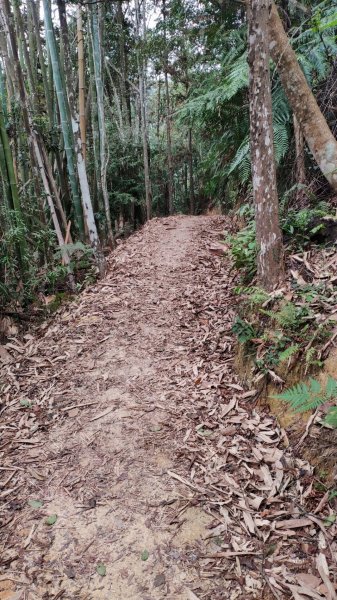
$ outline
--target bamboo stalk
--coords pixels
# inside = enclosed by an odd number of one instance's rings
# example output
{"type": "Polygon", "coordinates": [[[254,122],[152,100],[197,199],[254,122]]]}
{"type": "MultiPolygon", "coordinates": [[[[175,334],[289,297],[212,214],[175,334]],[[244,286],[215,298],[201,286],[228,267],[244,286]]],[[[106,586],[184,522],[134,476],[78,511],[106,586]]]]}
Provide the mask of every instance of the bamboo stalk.
{"type": "Polygon", "coordinates": [[[106,157],[106,143],[105,126],[104,103],[104,93],[102,73],[102,49],[98,19],[97,5],[91,6],[91,38],[93,53],[93,57],[97,102],[99,137],[100,159],[100,178],[107,224],[108,236],[108,240],[111,247],[114,243],[114,239],[111,220],[110,206],[106,182],[106,170],[107,166],[106,157]]]}
{"type": "MultiPolygon", "coordinates": [[[[15,221],[18,223],[24,223],[15,175],[14,168],[13,159],[6,130],[2,102],[0,102],[0,137],[4,159],[4,163],[3,167],[6,167],[7,178],[8,180],[8,198],[10,203],[10,207],[15,213],[15,221]]],[[[18,253],[20,258],[21,268],[24,272],[24,265],[27,254],[26,242],[24,236],[21,236],[18,242],[18,253]]]]}
{"type": "Polygon", "coordinates": [[[54,82],[57,97],[64,143],[64,147],[67,159],[67,167],[77,225],[81,236],[84,237],[84,225],[82,208],[78,185],[75,171],[74,150],[73,136],[71,123],[69,123],[69,107],[64,82],[64,75],[62,73],[51,15],[50,0],[43,0],[46,39],[51,59],[54,82]]]}
{"type": "Polygon", "coordinates": [[[78,69],[79,91],[79,117],[83,160],[86,161],[86,121],[85,98],[85,74],[84,51],[83,23],[82,20],[82,11],[81,6],[78,6],[77,13],[77,32],[78,54],[78,69]]]}

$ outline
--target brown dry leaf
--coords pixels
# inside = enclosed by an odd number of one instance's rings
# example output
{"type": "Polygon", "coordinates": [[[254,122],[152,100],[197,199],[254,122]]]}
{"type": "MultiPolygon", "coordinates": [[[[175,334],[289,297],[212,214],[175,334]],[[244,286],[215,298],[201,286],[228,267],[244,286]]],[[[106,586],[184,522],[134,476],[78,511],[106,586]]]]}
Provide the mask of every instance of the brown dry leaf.
{"type": "Polygon", "coordinates": [[[316,566],[319,573],[327,589],[327,600],[337,600],[337,595],[333,585],[330,579],[330,573],[326,558],[324,554],[320,553],[316,558],[316,566]]]}
{"type": "Polygon", "coordinates": [[[0,345],[0,363],[5,364],[3,365],[10,364],[12,361],[13,363],[13,358],[9,352],[7,351],[5,347],[0,345]]]}
{"type": "Polygon", "coordinates": [[[294,600],[307,600],[308,597],[313,599],[316,600],[323,600],[321,595],[319,594],[311,588],[304,585],[298,586],[287,584],[287,587],[291,590],[294,600]]]}
{"type": "Polygon", "coordinates": [[[240,499],[238,503],[238,505],[242,508],[243,518],[247,527],[250,532],[250,533],[254,534],[256,530],[254,520],[251,515],[249,510],[248,510],[244,499],[240,499]]]}
{"type": "Polygon", "coordinates": [[[200,600],[200,598],[193,592],[189,589],[187,587],[186,591],[188,599],[189,600],[200,600]]]}
{"type": "MultiPolygon", "coordinates": [[[[71,418],[77,417],[80,412],[78,408],[72,408],[74,409],[70,409],[67,414],[69,414],[67,415],[71,418]]],[[[100,417],[96,417],[96,419],[98,418],[100,417]]]]}
{"type": "Polygon", "coordinates": [[[296,579],[302,584],[303,584],[308,587],[315,589],[321,584],[321,580],[317,577],[309,573],[297,573],[296,575],[296,579]]]}
{"type": "Polygon", "coordinates": [[[310,519],[306,518],[303,518],[299,519],[291,519],[277,522],[276,524],[276,528],[279,529],[294,529],[307,526],[312,525],[312,521],[310,519]]]}

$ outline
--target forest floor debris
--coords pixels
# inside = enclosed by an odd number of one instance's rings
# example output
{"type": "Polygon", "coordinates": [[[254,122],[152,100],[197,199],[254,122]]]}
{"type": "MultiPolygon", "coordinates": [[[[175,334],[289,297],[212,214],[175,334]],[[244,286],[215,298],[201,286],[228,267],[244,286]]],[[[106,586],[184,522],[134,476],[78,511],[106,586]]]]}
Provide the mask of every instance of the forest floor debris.
{"type": "Polygon", "coordinates": [[[199,600],[292,598],[296,600],[337,598],[336,495],[317,486],[312,467],[291,448],[286,434],[273,417],[255,409],[254,390],[244,389],[233,372],[234,343],[231,331],[237,299],[233,294],[235,276],[218,245],[226,221],[219,217],[175,217],[152,221],[112,252],[108,276],[82,293],[76,301],[58,310],[52,319],[21,337],[15,334],[1,351],[1,455],[0,478],[1,518],[0,599],[127,600],[199,600]]]}

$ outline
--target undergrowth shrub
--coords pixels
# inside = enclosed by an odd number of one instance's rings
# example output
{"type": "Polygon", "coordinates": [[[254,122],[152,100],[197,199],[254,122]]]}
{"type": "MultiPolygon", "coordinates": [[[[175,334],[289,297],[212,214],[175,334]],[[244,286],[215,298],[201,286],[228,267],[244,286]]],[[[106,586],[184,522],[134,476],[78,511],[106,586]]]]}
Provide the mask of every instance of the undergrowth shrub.
{"type": "Polygon", "coordinates": [[[239,342],[246,346],[247,354],[254,358],[255,367],[257,371],[266,375],[269,373],[274,379],[277,372],[283,377],[288,369],[299,364],[299,360],[303,357],[302,364],[304,373],[322,366],[321,356],[319,349],[326,341],[334,324],[327,319],[321,321],[321,312],[327,304],[334,301],[334,294],[328,289],[324,290],[321,286],[307,285],[302,288],[298,286],[292,291],[293,299],[285,301],[283,295],[274,298],[263,290],[255,286],[250,287],[238,286],[235,291],[240,297],[238,316],[232,328],[239,342]]]}
{"type": "Polygon", "coordinates": [[[256,273],[256,265],[257,253],[255,229],[255,225],[251,223],[241,230],[235,235],[230,237],[229,240],[231,247],[231,251],[234,262],[234,266],[238,269],[243,271],[243,277],[244,281],[250,281],[256,273]]]}

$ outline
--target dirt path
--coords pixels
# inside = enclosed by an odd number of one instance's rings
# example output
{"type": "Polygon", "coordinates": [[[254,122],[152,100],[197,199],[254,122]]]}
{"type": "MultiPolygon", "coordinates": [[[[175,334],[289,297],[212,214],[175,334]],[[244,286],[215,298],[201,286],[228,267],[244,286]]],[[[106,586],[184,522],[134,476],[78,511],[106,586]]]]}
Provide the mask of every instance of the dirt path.
{"type": "MultiPolygon", "coordinates": [[[[184,588],[189,579],[188,569],[181,565],[181,552],[187,544],[201,537],[210,518],[197,509],[189,509],[185,523],[178,531],[171,522],[174,511],[171,507],[177,497],[174,481],[164,473],[173,465],[174,438],[170,412],[175,417],[179,398],[183,393],[172,382],[172,375],[180,366],[180,321],[178,312],[187,286],[191,285],[196,267],[195,257],[201,234],[209,219],[184,218],[158,222],[134,237],[116,253],[108,276],[82,296],[78,306],[72,304],[58,316],[39,345],[37,362],[33,362],[32,373],[37,367],[44,390],[43,406],[50,404],[47,418],[56,420],[47,437],[41,432],[26,449],[24,461],[39,478],[28,483],[27,497],[43,500],[43,510],[27,512],[16,531],[18,546],[34,530],[28,547],[12,567],[16,573],[24,567],[27,577],[33,582],[29,586],[29,598],[51,598],[61,590],[66,590],[62,597],[124,600],[128,598],[162,598],[167,587],[172,598],[186,598],[184,588]],[[57,514],[57,523],[48,529],[41,520],[41,512],[46,515],[57,514]],[[47,382],[43,368],[51,353],[54,368],[48,370],[47,382]],[[106,565],[106,574],[103,578],[95,571],[98,563],[106,565]]],[[[27,390],[26,396],[42,407],[40,390],[27,390]]],[[[34,344],[32,360],[37,352],[34,344]]]]}
{"type": "MultiPolygon", "coordinates": [[[[108,276],[84,292],[78,300],[59,311],[51,325],[7,345],[8,359],[1,370],[5,380],[2,420],[3,530],[0,599],[127,600],[205,600],[286,597],[300,586],[296,575],[313,570],[325,539],[316,523],[307,519],[302,497],[306,482],[296,492],[296,477],[302,468],[302,478],[311,473],[310,466],[296,458],[286,458],[284,433],[276,427],[274,420],[245,407],[253,393],[245,391],[236,381],[231,368],[232,285],[223,262],[208,249],[224,228],[222,218],[176,217],[154,221],[118,248],[112,257],[108,276]],[[292,534],[301,527],[301,548],[292,534]],[[55,514],[54,523],[47,525],[45,520],[55,514]],[[310,537],[310,552],[302,549],[310,537]],[[304,515],[303,523],[293,523],[304,515]]],[[[316,598],[323,598],[317,586],[325,583],[316,575],[316,598]]],[[[330,536],[325,548],[332,548],[330,536]]]]}

